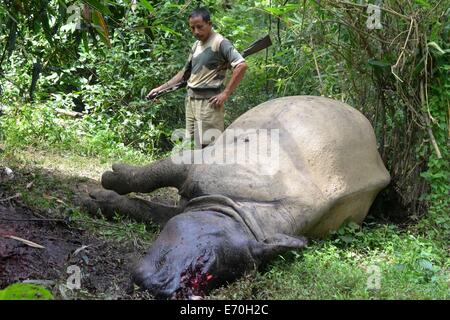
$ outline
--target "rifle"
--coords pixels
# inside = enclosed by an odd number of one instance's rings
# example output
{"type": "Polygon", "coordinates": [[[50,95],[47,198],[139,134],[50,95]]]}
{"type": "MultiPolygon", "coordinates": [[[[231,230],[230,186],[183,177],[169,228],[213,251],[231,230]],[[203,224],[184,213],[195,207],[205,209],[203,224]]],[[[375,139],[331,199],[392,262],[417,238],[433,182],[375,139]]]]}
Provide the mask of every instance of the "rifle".
{"type": "MultiPolygon", "coordinates": [[[[266,35],[266,36],[254,42],[246,49],[241,53],[242,57],[245,58],[250,55],[254,54],[262,50],[267,48],[272,45],[272,43],[269,35],[266,35]]],[[[148,97],[149,100],[153,100],[167,93],[183,88],[187,86],[187,80],[183,80],[165,89],[159,91],[153,94],[152,96],[148,97]]]]}

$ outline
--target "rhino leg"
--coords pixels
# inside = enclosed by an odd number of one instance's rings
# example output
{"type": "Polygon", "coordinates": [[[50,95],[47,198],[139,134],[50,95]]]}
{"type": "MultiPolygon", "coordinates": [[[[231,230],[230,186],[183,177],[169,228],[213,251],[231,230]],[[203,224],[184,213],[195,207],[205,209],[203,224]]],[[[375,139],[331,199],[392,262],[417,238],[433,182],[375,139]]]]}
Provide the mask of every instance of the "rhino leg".
{"type": "Polygon", "coordinates": [[[175,187],[180,189],[186,178],[188,169],[188,166],[179,164],[174,164],[170,158],[157,161],[149,165],[143,166],[133,166],[122,164],[114,164],[112,167],[112,171],[108,171],[103,174],[101,180],[102,186],[106,189],[113,190],[122,195],[132,192],[148,193],[162,187],[175,187]]]}
{"type": "Polygon", "coordinates": [[[83,198],[81,201],[82,208],[84,209],[93,215],[98,215],[100,213],[107,218],[112,219],[116,213],[125,216],[127,216],[138,222],[148,223],[156,223],[163,227],[168,220],[183,211],[183,206],[175,207],[167,206],[142,199],[129,197],[120,195],[113,191],[98,189],[90,192],[88,197],[83,198]]]}

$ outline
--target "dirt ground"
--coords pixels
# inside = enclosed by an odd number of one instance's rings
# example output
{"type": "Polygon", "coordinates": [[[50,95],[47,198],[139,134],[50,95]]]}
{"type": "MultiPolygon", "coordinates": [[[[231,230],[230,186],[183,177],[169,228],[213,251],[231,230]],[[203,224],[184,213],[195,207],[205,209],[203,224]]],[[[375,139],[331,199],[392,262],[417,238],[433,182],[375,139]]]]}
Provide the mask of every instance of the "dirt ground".
{"type": "MultiPolygon", "coordinates": [[[[138,290],[131,281],[131,271],[134,264],[141,259],[148,247],[150,239],[156,231],[148,228],[150,238],[143,240],[128,231],[121,237],[131,236],[127,241],[116,240],[105,235],[116,227],[115,223],[110,223],[106,226],[103,221],[93,219],[96,232],[83,224],[83,220],[71,221],[71,214],[64,210],[78,208],[80,195],[86,196],[89,190],[100,187],[98,176],[111,165],[95,163],[90,167],[86,162],[60,157],[53,159],[33,152],[25,155],[23,160],[17,159],[14,155],[1,161],[0,166],[0,290],[13,283],[24,282],[39,284],[49,289],[56,299],[148,299],[152,298],[149,294],[138,290]],[[80,289],[71,289],[67,286],[73,283],[73,277],[79,269],[81,273],[80,289]],[[12,168],[13,175],[8,177],[4,163],[12,168]],[[43,247],[38,249],[33,243],[43,247]],[[41,200],[48,203],[37,203],[41,200]]],[[[164,188],[147,195],[135,195],[168,205],[177,205],[178,195],[175,188],[164,188]]],[[[117,226],[117,230],[122,230],[123,224],[117,226]]]]}
{"type": "MultiPolygon", "coordinates": [[[[81,230],[72,228],[62,220],[55,221],[43,219],[41,215],[22,204],[13,199],[0,201],[0,290],[10,284],[24,281],[43,285],[52,291],[55,298],[64,299],[136,299],[143,298],[145,294],[140,292],[134,292],[130,277],[130,269],[135,261],[139,258],[135,248],[95,238],[81,230]],[[70,289],[66,283],[76,283],[71,276],[77,266],[81,272],[80,289],[70,289]],[[20,240],[11,238],[11,236],[31,241],[45,248],[37,248],[20,240]]],[[[5,195],[0,192],[0,199],[8,199],[5,195]]]]}

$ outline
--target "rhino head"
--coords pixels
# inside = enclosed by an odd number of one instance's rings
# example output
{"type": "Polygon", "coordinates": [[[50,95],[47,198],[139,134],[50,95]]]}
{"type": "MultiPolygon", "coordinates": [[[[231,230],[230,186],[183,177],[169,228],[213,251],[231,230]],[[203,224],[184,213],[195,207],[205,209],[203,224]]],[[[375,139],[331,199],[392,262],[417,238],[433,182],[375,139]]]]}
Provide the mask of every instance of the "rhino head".
{"type": "Polygon", "coordinates": [[[134,280],[140,287],[149,291],[157,298],[179,298],[184,299],[206,294],[214,287],[242,276],[246,271],[250,271],[271,258],[286,250],[302,248],[306,245],[306,239],[293,237],[279,234],[260,242],[248,234],[240,224],[230,217],[218,212],[210,211],[200,211],[180,214],[169,220],[143,259],[135,268],[133,275],[134,280]]]}

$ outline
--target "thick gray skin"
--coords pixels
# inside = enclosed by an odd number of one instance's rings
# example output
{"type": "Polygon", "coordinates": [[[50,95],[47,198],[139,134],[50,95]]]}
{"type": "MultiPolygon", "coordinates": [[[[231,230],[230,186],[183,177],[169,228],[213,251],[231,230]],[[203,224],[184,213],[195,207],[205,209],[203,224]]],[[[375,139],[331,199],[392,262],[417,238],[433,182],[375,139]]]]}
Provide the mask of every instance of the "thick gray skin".
{"type": "MultiPolygon", "coordinates": [[[[142,222],[152,221],[164,226],[159,237],[134,272],[134,278],[137,283],[160,297],[170,297],[180,288],[180,274],[196,265],[200,256],[202,261],[200,273],[210,273],[213,277],[212,286],[226,280],[232,280],[284,250],[303,248],[307,241],[299,235],[317,237],[336,229],[346,220],[361,223],[377,193],[389,183],[390,177],[383,164],[377,150],[374,132],[368,120],[354,108],[337,101],[321,97],[299,96],[272,100],[255,107],[236,120],[224,133],[224,137],[233,129],[280,129],[279,166],[273,175],[267,175],[264,168],[255,164],[199,165],[176,164],[169,158],[141,167],[114,165],[112,171],[105,172],[102,177],[103,188],[115,191],[102,190],[92,193],[87,205],[91,213],[99,209],[108,217],[116,211],[142,222]],[[177,187],[182,198],[179,207],[170,207],[124,196],[131,192],[149,192],[166,186],[177,187]]],[[[203,155],[207,154],[234,153],[235,149],[247,145],[251,135],[247,132],[233,140],[233,144],[219,140],[213,145],[201,151],[203,155]]]]}
{"type": "Polygon", "coordinates": [[[306,240],[281,236],[277,239],[271,239],[266,243],[260,243],[248,236],[241,226],[231,218],[223,214],[213,211],[181,213],[170,220],[166,225],[159,236],[134,272],[134,280],[139,286],[147,289],[158,297],[172,297],[179,287],[182,273],[187,270],[193,270],[200,259],[200,274],[210,274],[214,276],[208,286],[202,288],[205,293],[210,289],[227,281],[231,281],[285,250],[300,248],[306,245],[306,240]]]}

